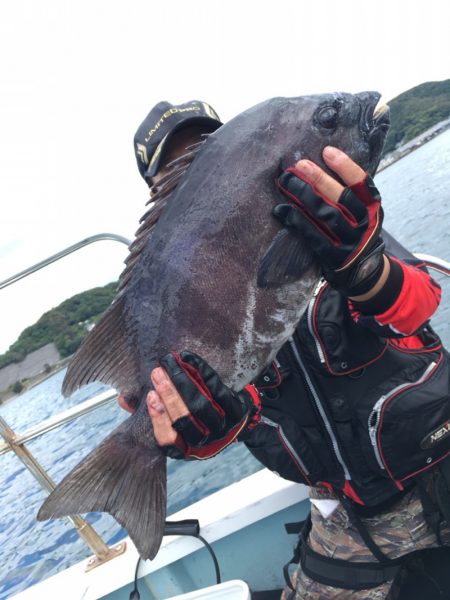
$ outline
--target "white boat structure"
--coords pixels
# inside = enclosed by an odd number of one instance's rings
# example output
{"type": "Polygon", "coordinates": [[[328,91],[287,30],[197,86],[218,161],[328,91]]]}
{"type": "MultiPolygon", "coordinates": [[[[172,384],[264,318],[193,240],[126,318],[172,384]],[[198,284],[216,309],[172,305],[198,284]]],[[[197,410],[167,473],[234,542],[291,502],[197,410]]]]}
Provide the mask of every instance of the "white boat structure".
{"type": "MultiPolygon", "coordinates": [[[[283,567],[291,559],[297,536],[289,535],[284,528],[285,523],[302,521],[310,511],[306,486],[284,480],[266,469],[263,469],[169,516],[165,536],[158,554],[153,561],[141,561],[133,542],[127,537],[110,549],[88,523],[78,515],[69,518],[80,535],[93,551],[93,556],[13,596],[18,600],[64,599],[69,600],[114,600],[211,599],[227,599],[240,600],[277,598],[284,584],[283,567]],[[183,526],[190,531],[189,535],[177,534],[183,526]],[[271,596],[267,590],[275,591],[271,596]]],[[[115,399],[118,394],[110,391],[100,394],[22,433],[14,432],[0,416],[0,433],[4,440],[0,447],[0,455],[12,450],[44,488],[51,491],[56,485],[26,447],[27,442],[115,399]]],[[[0,283],[0,290],[5,287],[90,243],[106,239],[128,244],[128,240],[114,234],[99,234],[76,244],[0,283]]],[[[450,263],[429,255],[417,254],[430,267],[450,277],[450,263]]]]}
{"type": "MultiPolygon", "coordinates": [[[[216,587],[216,571],[211,555],[200,540],[191,536],[165,536],[159,553],[153,561],[140,561],[137,584],[141,600],[151,600],[183,597],[196,598],[250,598],[249,592],[283,588],[283,566],[292,557],[292,547],[296,536],[288,536],[283,523],[301,520],[307,516],[309,505],[306,486],[289,482],[264,469],[201,500],[170,516],[169,521],[198,519],[200,523],[200,534],[212,547],[217,558],[223,583],[216,587]],[[260,555],[270,556],[270,561],[260,562],[260,555]]],[[[132,541],[128,537],[119,544],[118,555],[94,568],[89,568],[96,558],[84,560],[13,597],[18,600],[56,599],[75,600],[113,600],[128,599],[134,588],[135,571],[139,556],[132,541]]]]}

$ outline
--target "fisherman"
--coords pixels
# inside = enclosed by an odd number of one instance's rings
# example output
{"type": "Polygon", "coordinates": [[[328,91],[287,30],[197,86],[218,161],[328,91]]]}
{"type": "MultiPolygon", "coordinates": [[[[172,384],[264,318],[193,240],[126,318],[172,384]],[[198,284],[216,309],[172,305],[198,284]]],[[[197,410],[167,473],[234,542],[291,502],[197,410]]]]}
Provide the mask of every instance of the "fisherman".
{"type": "MultiPolygon", "coordinates": [[[[201,358],[186,351],[161,357],[160,366],[151,372],[153,388],[146,401],[157,441],[166,456],[179,459],[204,459],[215,455],[234,441],[241,440],[262,464],[286,479],[310,485],[311,514],[304,526],[296,558],[301,564],[281,597],[307,600],[423,598],[450,598],[450,580],[442,559],[450,556],[444,544],[450,542],[450,531],[444,518],[450,514],[450,470],[438,453],[427,450],[447,436],[450,427],[442,426],[439,413],[449,394],[449,359],[429,321],[440,302],[440,287],[414,258],[381,229],[383,217],[379,193],[370,177],[339,149],[327,146],[322,157],[335,178],[310,161],[303,159],[279,176],[278,187],[287,200],[272,211],[283,226],[306,237],[322,268],[323,276],[307,312],[300,321],[291,341],[282,348],[274,362],[252,384],[234,394],[201,358]],[[431,434],[422,440],[423,452],[431,455],[419,469],[411,452],[422,421],[434,423],[431,434]],[[358,430],[357,412],[367,413],[367,432],[358,430]],[[403,425],[394,429],[395,419],[403,425]]],[[[217,115],[205,102],[193,101],[176,107],[163,102],[154,107],[135,134],[135,151],[139,170],[154,195],[171,174],[170,163],[222,124],[217,115]]],[[[131,400],[120,396],[120,405],[132,412],[131,400]]]]}

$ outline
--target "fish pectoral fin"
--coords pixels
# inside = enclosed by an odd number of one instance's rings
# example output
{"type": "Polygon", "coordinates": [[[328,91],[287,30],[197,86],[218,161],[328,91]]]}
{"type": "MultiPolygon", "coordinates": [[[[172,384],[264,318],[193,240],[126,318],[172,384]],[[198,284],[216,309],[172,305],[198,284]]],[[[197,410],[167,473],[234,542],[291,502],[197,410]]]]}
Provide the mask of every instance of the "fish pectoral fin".
{"type": "Polygon", "coordinates": [[[110,513],[128,532],[142,558],[153,559],[159,550],[163,535],[166,511],[166,458],[157,446],[151,447],[140,445],[130,433],[130,427],[128,423],[134,417],[130,417],[69,473],[48,497],[40,508],[37,517],[40,521],[64,516],[97,511],[110,513]]]}
{"type": "Polygon", "coordinates": [[[307,247],[306,242],[302,237],[284,227],[275,237],[260,261],[257,277],[257,286],[262,288],[278,287],[298,280],[317,262],[311,250],[307,247]]]}
{"type": "Polygon", "coordinates": [[[122,392],[131,395],[141,392],[138,386],[139,376],[139,363],[136,351],[137,346],[126,331],[124,319],[124,297],[119,297],[107,310],[91,332],[87,336],[71,360],[61,388],[66,397],[83,385],[95,381],[101,381],[114,387],[122,392]]]}

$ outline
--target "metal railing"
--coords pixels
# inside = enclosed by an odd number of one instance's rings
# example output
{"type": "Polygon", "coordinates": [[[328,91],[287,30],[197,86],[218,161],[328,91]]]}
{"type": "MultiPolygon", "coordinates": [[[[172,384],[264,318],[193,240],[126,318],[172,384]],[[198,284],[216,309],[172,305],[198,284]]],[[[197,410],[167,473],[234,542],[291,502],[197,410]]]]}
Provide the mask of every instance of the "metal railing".
{"type": "MultiPolygon", "coordinates": [[[[14,432],[14,445],[22,445],[73,420],[90,412],[116,399],[117,399],[117,392],[113,390],[108,390],[93,397],[81,403],[43,421],[38,425],[30,428],[21,434],[14,432]]],[[[0,443],[0,456],[12,450],[9,443],[0,443]]],[[[0,415],[0,422],[4,419],[0,415]]]]}
{"type": "Polygon", "coordinates": [[[103,241],[107,240],[120,242],[128,246],[130,244],[130,240],[120,235],[109,233],[101,233],[84,239],[68,247],[24,270],[0,282],[0,290],[18,281],[74,252],[88,245],[99,241],[103,241]]]}
{"type": "MultiPolygon", "coordinates": [[[[14,452],[16,455],[44,489],[50,492],[55,489],[56,484],[36,459],[26,447],[26,443],[44,434],[100,407],[117,398],[117,393],[113,391],[106,391],[84,402],[46,420],[22,433],[18,433],[12,430],[4,419],[0,415],[0,435],[4,438],[4,443],[0,444],[0,456],[10,451],[14,452]]],[[[95,554],[88,564],[88,569],[107,560],[119,554],[126,549],[123,543],[110,548],[97,533],[91,525],[79,515],[73,515],[66,518],[75,528],[82,539],[95,554]]],[[[49,265],[90,244],[100,241],[108,240],[120,242],[128,246],[131,242],[123,236],[110,233],[102,233],[87,238],[8,278],[0,283],[0,290],[5,288],[49,265]]]]}
{"type": "Polygon", "coordinates": [[[450,262],[444,260],[434,256],[426,254],[418,253],[414,253],[415,257],[424,262],[428,268],[435,270],[445,275],[450,277],[450,262]]]}
{"type": "MultiPolygon", "coordinates": [[[[46,420],[22,433],[15,433],[0,415],[0,435],[4,438],[4,443],[0,445],[0,456],[12,450],[37,480],[43,488],[50,492],[56,487],[55,483],[26,447],[26,443],[106,404],[117,398],[117,393],[113,391],[106,391],[84,402],[46,420]]],[[[85,543],[89,546],[97,558],[89,560],[88,569],[109,559],[124,551],[124,545],[120,544],[110,549],[90,525],[79,515],[67,517],[85,543]]],[[[129,245],[130,241],[123,237],[115,234],[105,233],[89,237],[14,275],[0,283],[0,290],[68,255],[91,243],[104,240],[113,240],[129,245]]],[[[423,261],[430,268],[450,276],[450,262],[426,254],[416,254],[416,257],[423,261]]]]}

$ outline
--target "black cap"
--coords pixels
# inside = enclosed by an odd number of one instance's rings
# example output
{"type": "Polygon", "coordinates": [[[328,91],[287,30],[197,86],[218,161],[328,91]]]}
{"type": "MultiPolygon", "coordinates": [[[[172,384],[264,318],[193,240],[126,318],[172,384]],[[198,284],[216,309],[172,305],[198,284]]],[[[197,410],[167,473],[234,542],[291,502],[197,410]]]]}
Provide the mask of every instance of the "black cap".
{"type": "Polygon", "coordinates": [[[138,128],[134,138],[134,149],[139,170],[141,175],[146,181],[157,173],[164,148],[175,133],[185,127],[197,123],[207,124],[212,132],[222,125],[217,113],[205,102],[194,100],[184,104],[173,105],[165,101],[158,103],[150,112],[138,128]]]}

